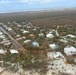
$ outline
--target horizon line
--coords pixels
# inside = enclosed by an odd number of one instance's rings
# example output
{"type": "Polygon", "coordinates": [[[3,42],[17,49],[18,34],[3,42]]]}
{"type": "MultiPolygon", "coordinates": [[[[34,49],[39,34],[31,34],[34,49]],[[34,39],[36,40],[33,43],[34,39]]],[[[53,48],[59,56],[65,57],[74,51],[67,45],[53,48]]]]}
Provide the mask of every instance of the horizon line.
{"type": "Polygon", "coordinates": [[[31,10],[33,9],[29,10],[18,10],[12,11],[0,12],[0,14],[8,13],[12,13],[21,12],[26,12],[39,11],[48,11],[46,10],[51,11],[56,11],[60,10],[59,11],[68,9],[66,10],[76,10],[76,7],[64,7],[62,8],[45,8],[39,9],[35,9],[31,10]]]}

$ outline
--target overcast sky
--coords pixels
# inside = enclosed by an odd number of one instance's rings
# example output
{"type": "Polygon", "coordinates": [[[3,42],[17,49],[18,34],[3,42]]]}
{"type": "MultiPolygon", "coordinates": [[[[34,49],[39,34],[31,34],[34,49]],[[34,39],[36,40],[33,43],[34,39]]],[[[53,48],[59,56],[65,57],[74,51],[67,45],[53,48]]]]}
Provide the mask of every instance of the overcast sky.
{"type": "Polygon", "coordinates": [[[19,11],[33,10],[47,9],[61,8],[67,8],[76,7],[76,0],[0,0],[0,12],[6,12],[19,11]]]}

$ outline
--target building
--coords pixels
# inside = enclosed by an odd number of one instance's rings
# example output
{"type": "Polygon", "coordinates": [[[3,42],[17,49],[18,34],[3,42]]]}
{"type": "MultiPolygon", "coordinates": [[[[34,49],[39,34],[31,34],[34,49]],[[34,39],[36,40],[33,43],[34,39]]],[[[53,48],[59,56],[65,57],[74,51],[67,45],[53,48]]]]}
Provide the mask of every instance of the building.
{"type": "Polygon", "coordinates": [[[12,28],[10,27],[5,28],[9,31],[12,31],[12,28]]]}
{"type": "Polygon", "coordinates": [[[25,34],[30,32],[26,30],[25,30],[24,29],[22,33],[25,34]]]}
{"type": "Polygon", "coordinates": [[[11,54],[15,54],[19,53],[17,50],[13,49],[11,49],[10,52],[11,54]]]}
{"type": "Polygon", "coordinates": [[[32,34],[29,34],[30,37],[34,37],[36,35],[32,34]]]}
{"type": "Polygon", "coordinates": [[[54,38],[54,35],[50,33],[46,34],[46,37],[50,39],[50,38],[54,38]]]}
{"type": "Polygon", "coordinates": [[[20,37],[22,35],[18,34],[17,33],[16,37],[20,37]]]}
{"type": "Polygon", "coordinates": [[[31,40],[27,39],[29,40],[25,40],[24,42],[25,44],[31,42],[31,40]]]}
{"type": "Polygon", "coordinates": [[[24,34],[28,33],[30,32],[24,29],[19,30],[24,34]]]}
{"type": "Polygon", "coordinates": [[[39,33],[40,38],[41,37],[44,36],[44,33],[39,33]]]}
{"type": "Polygon", "coordinates": [[[0,54],[4,54],[8,51],[6,51],[2,49],[0,49],[0,54]]]}
{"type": "Polygon", "coordinates": [[[33,46],[39,46],[39,43],[37,42],[32,42],[33,46]]]}
{"type": "Polygon", "coordinates": [[[59,40],[61,41],[59,42],[68,43],[67,39],[63,39],[65,38],[59,40]]]}
{"type": "Polygon", "coordinates": [[[1,33],[0,31],[0,35],[3,35],[2,31],[1,33]]]}
{"type": "Polygon", "coordinates": [[[0,35],[0,38],[3,39],[5,38],[5,35],[0,35]]]}
{"type": "Polygon", "coordinates": [[[54,50],[57,49],[58,49],[58,44],[57,46],[54,42],[54,44],[49,44],[49,47],[54,50]]]}
{"type": "Polygon", "coordinates": [[[76,48],[72,46],[69,46],[64,48],[64,52],[67,56],[70,55],[76,54],[76,48]]]}

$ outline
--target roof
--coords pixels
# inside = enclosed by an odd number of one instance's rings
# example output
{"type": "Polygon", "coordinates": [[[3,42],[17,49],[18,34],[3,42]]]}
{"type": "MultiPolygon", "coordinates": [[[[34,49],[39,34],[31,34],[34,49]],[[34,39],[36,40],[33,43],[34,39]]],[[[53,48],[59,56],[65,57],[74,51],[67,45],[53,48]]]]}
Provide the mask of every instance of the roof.
{"type": "Polygon", "coordinates": [[[12,54],[19,53],[17,50],[13,49],[11,49],[10,52],[12,54]]]}
{"type": "Polygon", "coordinates": [[[19,24],[16,25],[19,27],[21,27],[21,25],[19,24]]]}
{"type": "Polygon", "coordinates": [[[11,42],[9,40],[5,39],[4,38],[2,42],[0,42],[2,44],[6,43],[10,43],[11,45],[11,42]]]}
{"type": "Polygon", "coordinates": [[[7,52],[2,49],[0,49],[0,54],[5,54],[7,52]]]}
{"type": "Polygon", "coordinates": [[[69,51],[71,51],[76,52],[76,48],[72,46],[70,47],[65,47],[64,50],[69,51]]]}
{"type": "Polygon", "coordinates": [[[50,29],[49,32],[49,33],[53,33],[55,30],[54,29],[50,29]]]}
{"type": "Polygon", "coordinates": [[[32,36],[36,36],[33,34],[29,34],[29,36],[34,37],[32,36]]]}
{"type": "Polygon", "coordinates": [[[22,35],[19,34],[17,35],[16,36],[16,37],[20,37],[22,35]]]}
{"type": "Polygon", "coordinates": [[[0,36],[1,35],[4,33],[0,32],[0,36]]]}
{"type": "Polygon", "coordinates": [[[68,55],[76,54],[76,48],[72,46],[68,47],[66,47],[64,48],[64,52],[68,55]]]}
{"type": "Polygon", "coordinates": [[[39,44],[40,43],[36,42],[31,43],[35,46],[39,46],[39,44]]]}
{"type": "Polygon", "coordinates": [[[30,40],[25,40],[24,43],[28,43],[32,41],[30,40]]]}
{"type": "Polygon", "coordinates": [[[49,44],[49,47],[53,49],[57,49],[58,47],[58,45],[54,44],[49,44]]]}
{"type": "Polygon", "coordinates": [[[29,31],[24,30],[23,33],[29,33],[29,31]]]}
{"type": "Polygon", "coordinates": [[[5,35],[0,35],[0,38],[4,39],[5,37],[5,35]]]}
{"type": "Polygon", "coordinates": [[[39,36],[44,36],[44,33],[39,33],[39,36]]]}
{"type": "Polygon", "coordinates": [[[61,42],[65,43],[69,42],[65,39],[60,39],[61,42]]]}
{"type": "Polygon", "coordinates": [[[11,42],[5,42],[5,43],[3,44],[7,46],[11,44],[11,42]]]}
{"type": "Polygon", "coordinates": [[[53,38],[55,36],[53,34],[49,33],[45,36],[48,38],[53,38]]]}
{"type": "Polygon", "coordinates": [[[9,31],[11,31],[13,29],[10,27],[5,28],[9,31]]]}

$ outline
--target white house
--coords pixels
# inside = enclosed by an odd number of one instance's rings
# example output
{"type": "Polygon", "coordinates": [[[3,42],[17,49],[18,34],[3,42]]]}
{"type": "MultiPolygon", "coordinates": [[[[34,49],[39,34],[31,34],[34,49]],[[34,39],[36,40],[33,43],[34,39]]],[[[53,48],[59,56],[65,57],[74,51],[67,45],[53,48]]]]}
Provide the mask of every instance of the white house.
{"type": "Polygon", "coordinates": [[[25,30],[21,33],[26,34],[24,33],[29,33],[29,31],[25,30]]]}
{"type": "Polygon", "coordinates": [[[5,41],[4,46],[8,46],[12,43],[10,42],[6,42],[5,41]]]}
{"type": "Polygon", "coordinates": [[[49,33],[52,33],[56,31],[53,29],[49,29],[49,33]]]}
{"type": "Polygon", "coordinates": [[[2,31],[1,33],[0,31],[0,35],[3,35],[2,31]]]}
{"type": "Polygon", "coordinates": [[[40,38],[41,37],[44,36],[44,33],[39,33],[40,38]]]}
{"type": "Polygon", "coordinates": [[[5,37],[5,35],[0,35],[0,38],[4,39],[5,37]]]}
{"type": "Polygon", "coordinates": [[[9,31],[11,31],[13,29],[10,27],[5,28],[9,31]]]}
{"type": "Polygon", "coordinates": [[[49,33],[45,35],[47,36],[45,37],[50,38],[54,38],[54,35],[50,33],[49,33]]]}
{"type": "Polygon", "coordinates": [[[67,55],[71,55],[76,54],[76,48],[72,46],[68,47],[65,47],[64,49],[64,53],[67,55]]]}
{"type": "Polygon", "coordinates": [[[67,43],[69,42],[65,39],[60,39],[60,42],[67,43]]]}
{"type": "Polygon", "coordinates": [[[0,54],[4,54],[8,51],[6,51],[2,49],[0,49],[0,54]]]}
{"type": "Polygon", "coordinates": [[[11,49],[10,52],[11,54],[15,54],[19,53],[17,50],[13,49],[11,49]]]}
{"type": "Polygon", "coordinates": [[[19,24],[17,24],[18,27],[23,27],[19,24]]]}
{"type": "Polygon", "coordinates": [[[62,52],[48,52],[47,54],[47,58],[50,59],[59,59],[60,57],[64,58],[64,56],[60,53],[62,52]]]}
{"type": "Polygon", "coordinates": [[[38,29],[34,28],[33,31],[36,31],[38,29]]]}
{"type": "Polygon", "coordinates": [[[6,39],[3,39],[1,43],[0,41],[1,44],[7,43],[10,43],[10,41],[6,39]]]}
{"type": "Polygon", "coordinates": [[[24,31],[24,29],[19,30],[22,31],[24,31]]]}
{"type": "Polygon", "coordinates": [[[24,29],[19,30],[24,34],[27,33],[28,33],[30,32],[24,29]]]}
{"type": "Polygon", "coordinates": [[[20,37],[22,35],[18,34],[17,33],[16,37],[20,37]]]}
{"type": "Polygon", "coordinates": [[[54,44],[49,44],[49,46],[51,49],[55,49],[54,50],[58,48],[58,44],[57,46],[54,42],[54,44]]]}
{"type": "Polygon", "coordinates": [[[25,44],[31,42],[31,40],[27,39],[29,40],[25,40],[24,42],[25,44]]]}

